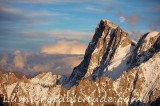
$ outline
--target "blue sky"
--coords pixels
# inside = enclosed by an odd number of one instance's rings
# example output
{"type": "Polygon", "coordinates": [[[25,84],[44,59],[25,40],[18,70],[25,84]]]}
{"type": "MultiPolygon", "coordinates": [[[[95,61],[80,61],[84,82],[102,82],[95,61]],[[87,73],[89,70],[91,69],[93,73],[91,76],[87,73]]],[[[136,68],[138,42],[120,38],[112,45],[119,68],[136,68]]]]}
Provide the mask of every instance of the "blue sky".
{"type": "MultiPolygon", "coordinates": [[[[155,30],[160,31],[160,21],[159,23],[160,15],[160,7],[159,9],[160,4],[159,0],[114,0],[80,0],[82,1],[74,0],[0,0],[0,52],[7,52],[11,53],[15,51],[15,50],[19,50],[25,52],[30,52],[37,53],[42,52],[44,47],[46,51],[51,51],[48,53],[55,53],[51,50],[55,48],[52,48],[58,46],[61,48],[61,46],[66,45],[71,46],[69,45],[75,44],[80,45],[80,49],[85,47],[83,46],[88,44],[94,34],[95,28],[101,19],[107,19],[111,21],[118,26],[120,26],[122,29],[130,34],[131,38],[137,39],[139,35],[149,31],[153,31],[155,30]],[[122,17],[126,20],[120,21],[120,17],[122,17]]],[[[72,48],[68,48],[70,49],[75,50],[72,48]]]]}

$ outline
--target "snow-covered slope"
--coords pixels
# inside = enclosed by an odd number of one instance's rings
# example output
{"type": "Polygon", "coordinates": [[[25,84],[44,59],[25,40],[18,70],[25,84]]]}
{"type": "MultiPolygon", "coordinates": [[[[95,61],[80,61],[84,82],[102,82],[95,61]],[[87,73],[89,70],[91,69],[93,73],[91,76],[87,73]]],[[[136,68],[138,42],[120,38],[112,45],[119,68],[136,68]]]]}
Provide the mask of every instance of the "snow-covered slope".
{"type": "Polygon", "coordinates": [[[42,73],[31,79],[30,82],[34,84],[40,84],[46,86],[52,86],[56,85],[58,80],[60,80],[61,76],[59,75],[52,75],[52,73],[50,72],[46,73],[42,73]]]}

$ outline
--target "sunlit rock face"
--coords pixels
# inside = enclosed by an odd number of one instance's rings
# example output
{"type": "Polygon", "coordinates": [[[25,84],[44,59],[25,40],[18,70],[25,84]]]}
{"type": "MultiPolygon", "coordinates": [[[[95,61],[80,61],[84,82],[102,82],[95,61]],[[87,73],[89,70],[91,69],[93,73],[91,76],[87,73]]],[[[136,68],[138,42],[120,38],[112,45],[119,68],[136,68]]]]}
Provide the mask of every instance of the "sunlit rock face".
{"type": "MultiPolygon", "coordinates": [[[[137,43],[130,39],[128,33],[124,32],[121,28],[115,25],[108,20],[101,20],[99,24],[96,29],[95,33],[92,40],[89,44],[86,50],[83,61],[75,68],[69,78],[64,76],[54,75],[50,72],[46,73],[42,73],[32,78],[27,78],[25,75],[21,78],[17,77],[14,73],[8,73],[0,72],[0,97],[6,97],[4,98],[7,102],[8,100],[7,105],[24,106],[158,106],[160,98],[160,32],[150,32],[143,35],[137,43]],[[14,102],[11,101],[13,97],[14,102]],[[22,100],[24,97],[25,101],[22,100]]],[[[4,104],[1,101],[0,104],[4,104]]]]}

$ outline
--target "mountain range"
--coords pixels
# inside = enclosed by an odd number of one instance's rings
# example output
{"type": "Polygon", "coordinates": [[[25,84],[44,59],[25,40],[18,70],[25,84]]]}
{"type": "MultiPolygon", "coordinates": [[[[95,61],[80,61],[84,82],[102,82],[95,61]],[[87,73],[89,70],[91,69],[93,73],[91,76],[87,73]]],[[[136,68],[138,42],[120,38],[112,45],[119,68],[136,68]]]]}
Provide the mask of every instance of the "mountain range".
{"type": "Polygon", "coordinates": [[[118,26],[114,25],[111,21],[105,19],[100,21],[100,22],[96,28],[95,33],[85,52],[84,57],[80,64],[74,68],[72,74],[68,77],[59,75],[55,75],[50,72],[41,73],[34,77],[27,78],[25,75],[20,78],[15,75],[15,73],[2,71],[0,73],[0,83],[1,105],[18,106],[159,106],[160,104],[160,32],[148,32],[141,36],[138,42],[135,41],[130,38],[128,33],[124,31],[118,26]]]}

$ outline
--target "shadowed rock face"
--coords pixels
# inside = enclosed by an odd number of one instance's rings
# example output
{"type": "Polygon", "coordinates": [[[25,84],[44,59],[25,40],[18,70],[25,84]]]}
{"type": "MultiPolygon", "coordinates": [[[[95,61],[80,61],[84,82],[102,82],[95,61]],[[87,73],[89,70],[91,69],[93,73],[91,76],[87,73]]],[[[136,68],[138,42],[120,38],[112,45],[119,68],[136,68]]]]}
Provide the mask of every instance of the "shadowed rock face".
{"type": "Polygon", "coordinates": [[[10,103],[10,105],[16,105],[33,106],[37,105],[60,106],[103,106],[155,106],[159,106],[160,88],[160,32],[152,32],[144,34],[138,42],[137,44],[132,42],[127,33],[124,32],[121,28],[116,26],[108,20],[101,20],[99,25],[97,27],[94,36],[87,49],[83,61],[76,67],[75,67],[69,79],[64,78],[61,76],[56,76],[49,73],[42,73],[32,78],[26,78],[25,76],[19,79],[12,73],[0,73],[0,94],[4,95],[8,101],[14,93],[16,99],[18,100],[22,97],[25,97],[29,102],[25,103],[21,103],[17,102],[13,103],[10,103]],[[60,97],[67,97],[71,98],[70,101],[60,102],[48,102],[47,99],[50,98],[54,99],[55,97],[59,99],[63,99],[60,97]],[[30,101],[33,99],[37,97],[40,98],[36,101],[30,101]],[[88,98],[96,99],[97,100],[88,101],[88,98]],[[78,102],[79,96],[81,102],[78,102]]]}
{"type": "Polygon", "coordinates": [[[89,67],[92,55],[92,54],[94,51],[98,42],[99,37],[101,37],[103,32],[105,28],[104,21],[101,21],[99,25],[97,26],[94,36],[92,40],[89,44],[87,49],[86,50],[83,61],[76,67],[74,69],[70,77],[68,82],[70,82],[73,84],[70,86],[77,84],[79,80],[81,80],[84,76],[86,74],[87,70],[89,67]]]}

